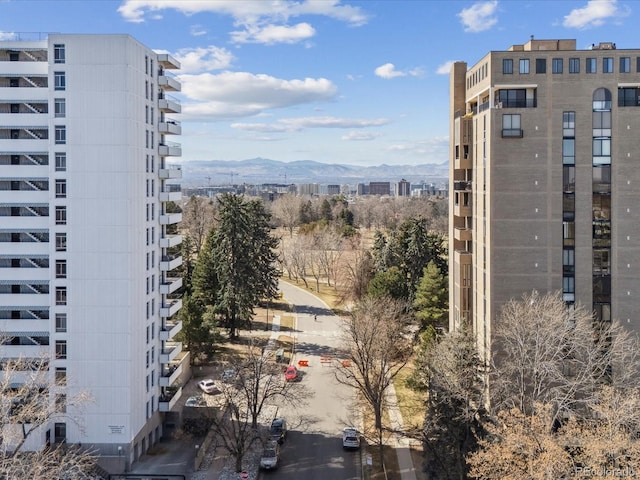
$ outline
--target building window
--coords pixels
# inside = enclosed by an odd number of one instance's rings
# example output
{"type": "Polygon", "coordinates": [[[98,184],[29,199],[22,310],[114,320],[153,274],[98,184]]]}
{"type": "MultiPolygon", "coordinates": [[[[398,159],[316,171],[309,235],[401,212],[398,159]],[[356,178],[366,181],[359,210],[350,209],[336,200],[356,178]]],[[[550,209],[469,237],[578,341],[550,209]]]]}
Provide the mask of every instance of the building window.
{"type": "Polygon", "coordinates": [[[67,265],[66,260],[57,260],[55,261],[56,267],[56,278],[66,278],[67,276],[67,265]]]}
{"type": "Polygon", "coordinates": [[[67,314],[65,313],[56,313],[55,318],[55,324],[56,332],[61,333],[63,333],[67,331],[67,314]]]}
{"type": "Polygon", "coordinates": [[[66,88],[66,79],[65,72],[54,72],[54,89],[60,91],[65,90],[66,88]]]}
{"type": "Polygon", "coordinates": [[[526,96],[526,89],[503,89],[498,91],[498,102],[501,103],[503,108],[525,108],[535,106],[535,99],[528,102],[526,96]]]}
{"type": "Polygon", "coordinates": [[[536,59],[536,73],[539,74],[546,74],[546,61],[545,57],[540,59],[536,59]]]}
{"type": "Polygon", "coordinates": [[[563,192],[570,193],[575,192],[575,166],[571,165],[563,165],[563,192]]]}
{"type": "Polygon", "coordinates": [[[555,74],[562,74],[563,72],[563,59],[561,58],[556,58],[552,59],[552,73],[555,74]]]}
{"type": "Polygon", "coordinates": [[[570,58],[569,61],[569,73],[571,74],[580,73],[580,59],[578,58],[570,58]]]}
{"type": "Polygon", "coordinates": [[[145,98],[148,99],[149,99],[149,83],[147,80],[145,83],[145,98]]]}
{"type": "Polygon", "coordinates": [[[55,126],[55,144],[66,144],[66,126],[62,126],[59,125],[55,126]]]}
{"type": "Polygon", "coordinates": [[[522,137],[522,133],[520,119],[520,114],[504,114],[502,117],[502,137],[522,137]]]}
{"type": "Polygon", "coordinates": [[[563,195],[563,220],[573,222],[575,219],[575,193],[568,193],[564,192],[563,195]]]}
{"type": "Polygon", "coordinates": [[[57,385],[62,386],[66,385],[67,376],[66,373],[66,367],[56,367],[55,370],[55,380],[57,385]]]}
{"type": "Polygon", "coordinates": [[[602,62],[603,68],[603,73],[613,73],[613,58],[611,57],[605,57],[602,62]]]}
{"type": "Polygon", "coordinates": [[[575,137],[575,112],[569,111],[563,113],[563,138],[571,137],[575,137]]]}
{"type": "Polygon", "coordinates": [[[57,98],[55,99],[54,100],[54,105],[55,117],[57,117],[61,118],[66,116],[66,100],[63,98],[57,98]]]}
{"type": "Polygon", "coordinates": [[[503,59],[503,74],[513,74],[513,60],[511,59],[503,59]]]}
{"type": "Polygon", "coordinates": [[[529,74],[530,72],[530,63],[529,59],[520,59],[519,62],[519,73],[522,74],[529,74]]]}
{"type": "Polygon", "coordinates": [[[611,164],[611,138],[593,138],[593,164],[596,165],[611,164]]]}
{"type": "Polygon", "coordinates": [[[596,73],[597,71],[597,67],[596,58],[587,58],[586,61],[586,68],[585,66],[586,73],[596,73]]]}
{"type": "Polygon", "coordinates": [[[66,171],[66,153],[61,152],[57,152],[56,154],[55,152],[55,171],[66,171]]]}
{"type": "Polygon", "coordinates": [[[67,404],[66,398],[67,400],[66,394],[57,394],[55,398],[55,411],[58,413],[65,413],[66,411],[66,402],[67,404]]]}
{"type": "Polygon", "coordinates": [[[55,349],[56,359],[67,359],[67,341],[65,340],[56,340],[55,345],[55,349]]]}
{"type": "Polygon", "coordinates": [[[54,63],[61,64],[65,63],[66,58],[65,57],[65,45],[63,44],[54,44],[54,63]]]}
{"type": "Polygon", "coordinates": [[[563,279],[563,294],[574,294],[575,292],[575,280],[573,276],[564,276],[563,279]]]}
{"type": "Polygon", "coordinates": [[[64,179],[56,179],[55,182],[55,197],[58,198],[66,198],[66,180],[64,179]]]}
{"type": "Polygon", "coordinates": [[[608,303],[594,303],[595,320],[603,322],[611,322],[611,305],[608,303]]]}
{"type": "Polygon", "coordinates": [[[66,251],[66,246],[67,236],[65,232],[56,232],[55,236],[56,244],[56,251],[66,251]]]}
{"type": "Polygon", "coordinates": [[[563,248],[563,274],[575,274],[575,250],[572,248],[563,248]]]}
{"type": "Polygon", "coordinates": [[[575,165],[575,138],[563,138],[562,145],[562,156],[564,165],[575,165]]]}
{"type": "Polygon", "coordinates": [[[618,106],[640,106],[640,88],[634,87],[630,87],[628,88],[618,88],[618,106]]]}
{"type": "Polygon", "coordinates": [[[67,221],[67,215],[66,206],[57,206],[55,207],[56,219],[56,225],[66,225],[67,221]]]}
{"type": "Polygon", "coordinates": [[[59,286],[55,288],[56,296],[56,305],[62,306],[67,305],[67,288],[63,286],[59,286]]]}
{"type": "Polygon", "coordinates": [[[64,423],[55,423],[54,426],[54,443],[58,444],[65,443],[66,443],[66,424],[64,423]]]}
{"type": "Polygon", "coordinates": [[[575,222],[571,221],[563,221],[563,245],[567,246],[571,246],[575,245],[575,222]]]}
{"type": "Polygon", "coordinates": [[[631,61],[630,57],[620,57],[619,62],[619,69],[620,73],[630,73],[630,61],[631,61]]]}

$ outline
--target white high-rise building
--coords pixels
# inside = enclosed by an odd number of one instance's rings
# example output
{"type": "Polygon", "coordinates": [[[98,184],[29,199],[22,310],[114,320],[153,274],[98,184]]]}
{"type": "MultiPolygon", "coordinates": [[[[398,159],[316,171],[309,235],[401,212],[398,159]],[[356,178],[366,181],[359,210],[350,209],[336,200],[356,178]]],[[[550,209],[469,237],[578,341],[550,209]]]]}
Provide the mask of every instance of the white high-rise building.
{"type": "Polygon", "coordinates": [[[170,116],[180,113],[180,104],[166,93],[180,90],[180,84],[167,70],[178,69],[180,64],[168,54],[159,54],[127,35],[79,35],[51,34],[40,39],[18,38],[0,42],[0,334],[6,341],[0,348],[0,358],[47,358],[50,378],[67,381],[59,390],[70,399],[76,392],[86,392],[93,398],[80,409],[72,409],[29,441],[32,449],[48,443],[81,443],[96,448],[101,455],[121,458],[129,465],[161,437],[164,414],[177,402],[182,392],[176,386],[188,361],[180,343],[173,341],[182,324],[175,319],[182,302],[174,296],[183,281],[173,271],[181,265],[180,236],[176,233],[181,214],[167,212],[167,202],[179,200],[182,192],[175,183],[181,176],[180,168],[167,162],[170,157],[181,155],[180,145],[165,140],[182,131],[179,123],[170,116]]]}

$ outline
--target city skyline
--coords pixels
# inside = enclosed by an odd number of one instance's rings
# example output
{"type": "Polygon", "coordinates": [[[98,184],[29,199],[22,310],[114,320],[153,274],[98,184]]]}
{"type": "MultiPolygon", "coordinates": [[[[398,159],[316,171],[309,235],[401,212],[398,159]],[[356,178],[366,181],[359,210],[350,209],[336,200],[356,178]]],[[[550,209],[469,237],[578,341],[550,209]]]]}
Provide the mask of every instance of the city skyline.
{"type": "Polygon", "coordinates": [[[9,40],[27,32],[126,33],[159,51],[169,53],[182,63],[178,75],[183,90],[175,95],[182,103],[182,163],[194,160],[241,160],[258,157],[287,162],[306,159],[329,164],[367,165],[412,165],[446,162],[448,153],[449,75],[451,62],[464,59],[474,64],[489,50],[504,50],[531,38],[575,38],[579,50],[601,42],[614,42],[619,49],[635,48],[632,25],[638,16],[638,3],[612,0],[545,2],[545,8],[537,8],[534,1],[314,1],[215,1],[139,0],[88,2],[66,1],[0,0],[0,38],[9,40]]]}

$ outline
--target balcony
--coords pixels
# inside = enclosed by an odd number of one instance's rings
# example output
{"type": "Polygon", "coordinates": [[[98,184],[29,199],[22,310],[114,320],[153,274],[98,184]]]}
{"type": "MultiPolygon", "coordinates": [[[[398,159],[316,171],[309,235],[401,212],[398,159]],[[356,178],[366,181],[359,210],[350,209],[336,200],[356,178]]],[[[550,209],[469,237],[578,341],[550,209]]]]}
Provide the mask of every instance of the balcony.
{"type": "Polygon", "coordinates": [[[183,371],[182,364],[172,364],[166,371],[162,373],[159,379],[159,385],[162,387],[168,387],[176,383],[176,382],[180,377],[183,371]]]}
{"type": "Polygon", "coordinates": [[[180,69],[181,66],[179,61],[178,61],[169,54],[164,53],[162,54],[157,54],[157,61],[159,65],[166,69],[180,69]]]}
{"type": "Polygon", "coordinates": [[[47,256],[49,253],[49,243],[44,241],[37,242],[33,241],[28,242],[12,242],[2,243],[2,254],[6,256],[13,256],[13,255],[22,257],[35,256],[47,256]]]}
{"type": "Polygon", "coordinates": [[[465,265],[471,265],[472,263],[472,255],[470,252],[461,250],[457,250],[455,251],[454,252],[454,260],[455,264],[460,266],[465,265]]]}
{"type": "Polygon", "coordinates": [[[169,318],[176,314],[182,307],[182,299],[174,299],[172,300],[167,300],[160,308],[160,316],[163,318],[169,318]]]}
{"type": "Polygon", "coordinates": [[[15,359],[22,358],[48,358],[50,354],[50,345],[3,345],[2,348],[3,357],[15,359]]]}
{"type": "Polygon", "coordinates": [[[468,181],[454,181],[454,191],[471,191],[472,189],[472,182],[468,181]]]}
{"type": "Polygon", "coordinates": [[[41,151],[49,145],[49,139],[45,138],[43,139],[0,139],[0,154],[6,153],[10,152],[16,154],[29,153],[35,151],[41,151]]]}
{"type": "Polygon", "coordinates": [[[472,216],[472,209],[471,204],[456,204],[458,205],[454,205],[454,215],[460,217],[468,217],[472,216]]]}
{"type": "Polygon", "coordinates": [[[455,228],[454,229],[454,239],[458,241],[471,241],[472,239],[472,230],[468,228],[461,228],[457,227],[455,228]]]}
{"type": "Polygon", "coordinates": [[[159,223],[162,225],[170,225],[180,223],[182,220],[182,213],[166,213],[159,216],[159,223]]]}
{"type": "MultiPolygon", "coordinates": [[[[31,205],[35,205],[39,206],[48,205],[49,199],[49,190],[0,190],[0,204],[21,204],[26,206],[31,205]]],[[[4,224],[9,223],[3,219],[2,223],[4,224]]]]}
{"type": "Polygon", "coordinates": [[[161,395],[159,399],[158,410],[161,412],[169,412],[176,404],[182,395],[182,389],[181,387],[164,395],[161,395]]]}
{"type": "Polygon", "coordinates": [[[163,190],[159,191],[159,200],[162,202],[166,202],[171,201],[176,202],[180,201],[182,197],[181,186],[179,185],[165,185],[163,190]]]}
{"type": "Polygon", "coordinates": [[[171,234],[163,237],[159,240],[159,244],[161,248],[168,248],[176,246],[182,244],[182,235],[178,234],[171,234]]]}
{"type": "Polygon", "coordinates": [[[181,321],[173,323],[166,323],[160,331],[160,339],[164,341],[169,341],[173,339],[182,329],[183,325],[181,321]]]}
{"type": "Polygon", "coordinates": [[[49,217],[45,216],[37,216],[26,216],[8,217],[4,217],[3,223],[8,226],[10,225],[12,229],[19,230],[27,230],[31,231],[35,229],[36,230],[45,229],[49,228],[49,217]]]}
{"type": "Polygon", "coordinates": [[[171,142],[165,142],[158,145],[158,153],[161,157],[172,156],[181,157],[181,145],[177,143],[171,142]]]}
{"type": "Polygon", "coordinates": [[[173,91],[177,92],[181,91],[181,85],[174,75],[168,72],[159,72],[158,81],[158,85],[162,90],[167,91],[173,91]]]}
{"type": "Polygon", "coordinates": [[[160,271],[166,272],[174,269],[182,265],[182,256],[178,256],[173,257],[165,256],[161,258],[160,265],[160,271]]]}
{"type": "Polygon", "coordinates": [[[47,102],[46,97],[48,93],[48,87],[28,87],[0,87],[0,99],[5,103],[38,103],[47,102]]]}
{"type": "Polygon", "coordinates": [[[181,104],[179,100],[169,95],[161,93],[158,100],[158,106],[159,110],[165,113],[181,113],[181,104]]]}
{"type": "Polygon", "coordinates": [[[161,364],[168,364],[172,362],[182,351],[182,344],[179,342],[170,342],[165,345],[165,348],[161,352],[159,356],[159,360],[161,364]]]}
{"type": "Polygon", "coordinates": [[[160,179],[181,179],[182,175],[181,166],[179,165],[167,165],[166,168],[162,168],[158,171],[158,175],[160,179]]]}
{"type": "Polygon", "coordinates": [[[38,62],[34,61],[20,61],[16,62],[6,61],[0,61],[0,77],[10,76],[15,78],[16,75],[27,76],[27,77],[34,76],[40,76],[47,77],[48,63],[45,61],[38,62]]]}
{"type": "Polygon", "coordinates": [[[158,128],[160,133],[165,134],[181,135],[182,131],[181,130],[181,126],[180,122],[175,121],[171,120],[167,120],[167,121],[159,123],[158,128]]]}
{"type": "Polygon", "coordinates": [[[3,278],[3,282],[12,283],[30,284],[31,282],[40,284],[43,283],[48,283],[50,276],[49,268],[37,267],[31,267],[33,268],[26,267],[0,268],[0,274],[3,278]],[[11,280],[4,280],[8,277],[11,280]]]}
{"type": "Polygon", "coordinates": [[[181,287],[183,283],[183,279],[180,277],[172,277],[170,278],[166,278],[165,282],[160,283],[159,292],[166,295],[173,293],[181,287]]]}
{"type": "Polygon", "coordinates": [[[12,125],[19,124],[19,126],[23,128],[28,127],[35,127],[41,130],[43,121],[47,122],[48,113],[2,113],[0,116],[0,125],[12,125]]]}
{"type": "Polygon", "coordinates": [[[39,165],[35,164],[23,165],[14,165],[8,164],[0,165],[0,178],[4,177],[23,178],[48,178],[49,174],[49,165],[39,165]]]}

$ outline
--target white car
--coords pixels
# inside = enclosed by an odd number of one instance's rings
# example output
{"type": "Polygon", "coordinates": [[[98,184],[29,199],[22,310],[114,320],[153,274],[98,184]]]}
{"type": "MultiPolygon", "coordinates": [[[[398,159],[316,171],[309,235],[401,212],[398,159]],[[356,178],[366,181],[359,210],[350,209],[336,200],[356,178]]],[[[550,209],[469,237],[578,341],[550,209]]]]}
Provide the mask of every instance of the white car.
{"type": "Polygon", "coordinates": [[[356,428],[352,427],[347,427],[343,429],[343,449],[359,449],[360,445],[360,437],[359,433],[356,428]]]}
{"type": "Polygon", "coordinates": [[[262,455],[260,459],[260,468],[262,469],[269,470],[277,468],[278,464],[279,456],[279,444],[276,442],[269,442],[265,447],[263,451],[262,455]]]}
{"type": "Polygon", "coordinates": [[[221,393],[221,391],[218,385],[213,380],[209,379],[205,379],[198,382],[198,384],[199,388],[205,393],[210,394],[221,393]]]}

